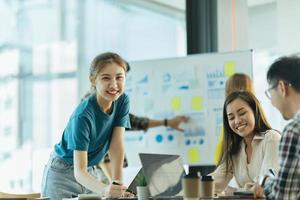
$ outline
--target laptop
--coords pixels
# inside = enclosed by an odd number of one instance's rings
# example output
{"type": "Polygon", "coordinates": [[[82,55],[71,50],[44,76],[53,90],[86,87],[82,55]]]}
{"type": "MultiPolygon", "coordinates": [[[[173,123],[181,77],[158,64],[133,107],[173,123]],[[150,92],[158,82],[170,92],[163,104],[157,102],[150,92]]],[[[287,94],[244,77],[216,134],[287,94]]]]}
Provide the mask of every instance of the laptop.
{"type": "Polygon", "coordinates": [[[155,197],[155,199],[160,198],[170,198],[175,199],[173,198],[179,197],[179,199],[182,199],[182,186],[181,182],[182,178],[185,174],[182,161],[179,155],[159,154],[140,153],[139,155],[142,165],[143,172],[145,176],[151,197],[155,197]]]}
{"type": "MultiPolygon", "coordinates": [[[[182,194],[182,189],[181,180],[185,173],[183,166],[182,161],[179,155],[160,154],[140,153],[139,156],[141,161],[142,167],[128,187],[129,190],[136,194],[137,194],[136,186],[138,186],[138,180],[140,176],[145,176],[148,187],[150,194],[150,199],[154,199],[158,200],[163,199],[183,199],[182,194]]],[[[107,198],[107,200],[135,200],[138,198],[137,197],[127,197],[111,198],[107,198]]]]}
{"type": "Polygon", "coordinates": [[[128,187],[128,191],[129,191],[135,195],[137,194],[137,190],[136,188],[139,184],[139,177],[144,176],[145,176],[143,172],[143,168],[141,168],[136,175],[128,187]]]}

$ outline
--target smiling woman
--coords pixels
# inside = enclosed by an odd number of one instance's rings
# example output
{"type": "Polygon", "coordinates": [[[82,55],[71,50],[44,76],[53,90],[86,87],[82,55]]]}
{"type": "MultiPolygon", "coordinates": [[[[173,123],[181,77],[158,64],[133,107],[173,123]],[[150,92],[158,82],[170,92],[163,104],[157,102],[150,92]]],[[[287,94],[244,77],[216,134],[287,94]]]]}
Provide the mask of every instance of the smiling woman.
{"type": "Polygon", "coordinates": [[[122,93],[123,95],[125,84],[125,72],[127,71],[126,66],[127,66],[124,61],[120,60],[111,53],[107,53],[99,56],[95,58],[92,64],[91,74],[90,78],[91,84],[91,89],[93,93],[97,93],[97,102],[101,105],[104,112],[109,112],[111,107],[112,102],[119,98],[122,93]],[[108,59],[104,62],[100,61],[105,58],[107,55],[108,59]]]}
{"type": "MultiPolygon", "coordinates": [[[[109,1],[105,0],[87,1],[76,0],[68,2],[63,0],[47,1],[26,0],[28,1],[0,1],[0,59],[1,63],[0,80],[0,89],[1,93],[0,102],[0,143],[0,188],[8,192],[19,193],[40,192],[40,188],[44,164],[43,159],[48,156],[48,148],[53,146],[61,137],[61,133],[73,110],[89,86],[87,79],[88,69],[86,64],[96,53],[110,50],[117,51],[122,55],[126,55],[126,59],[131,60],[151,59],[161,57],[173,57],[186,55],[185,10],[169,9],[163,4],[152,1],[109,1]],[[21,165],[23,170],[16,173],[10,173],[9,169],[14,169],[21,165]]],[[[173,1],[170,7],[178,3],[173,1]]]]}
{"type": "Polygon", "coordinates": [[[50,199],[58,199],[69,198],[84,193],[94,193],[106,195],[113,197],[119,197],[123,195],[126,187],[122,185],[122,169],[124,157],[124,152],[123,135],[126,128],[130,128],[129,119],[129,100],[128,95],[124,94],[126,66],[125,61],[117,54],[108,52],[96,56],[91,65],[90,70],[90,78],[92,94],[81,102],[76,108],[71,117],[62,135],[62,140],[56,144],[45,170],[42,186],[42,196],[52,197],[50,199]],[[113,173],[113,180],[119,184],[113,184],[107,185],[96,179],[93,166],[97,164],[101,161],[109,149],[111,157],[113,173]]]}
{"type": "Polygon", "coordinates": [[[247,138],[253,138],[254,134],[253,129],[254,131],[255,121],[254,114],[252,110],[248,104],[243,100],[239,98],[232,101],[232,102],[227,105],[227,113],[229,125],[232,130],[237,134],[242,137],[247,138]]]}
{"type": "Polygon", "coordinates": [[[222,192],[227,186],[231,178],[235,177],[239,187],[251,191],[260,177],[267,173],[269,168],[279,169],[279,168],[276,150],[277,151],[280,139],[280,134],[276,131],[272,130],[264,115],[264,113],[257,99],[252,93],[244,91],[237,91],[231,93],[226,99],[224,104],[223,111],[224,140],[223,145],[223,157],[217,169],[213,174],[215,179],[216,189],[217,192],[222,192]]]}

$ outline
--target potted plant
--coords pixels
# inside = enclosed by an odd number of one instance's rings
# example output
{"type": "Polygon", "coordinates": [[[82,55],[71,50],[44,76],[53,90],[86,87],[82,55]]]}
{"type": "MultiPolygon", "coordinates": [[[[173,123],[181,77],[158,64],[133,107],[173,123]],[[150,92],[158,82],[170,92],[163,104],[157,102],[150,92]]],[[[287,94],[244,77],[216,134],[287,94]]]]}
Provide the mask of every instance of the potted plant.
{"type": "Polygon", "coordinates": [[[150,195],[149,196],[149,191],[147,186],[147,182],[145,177],[143,173],[139,173],[137,176],[136,180],[137,184],[137,194],[138,200],[148,200],[150,195]]]}

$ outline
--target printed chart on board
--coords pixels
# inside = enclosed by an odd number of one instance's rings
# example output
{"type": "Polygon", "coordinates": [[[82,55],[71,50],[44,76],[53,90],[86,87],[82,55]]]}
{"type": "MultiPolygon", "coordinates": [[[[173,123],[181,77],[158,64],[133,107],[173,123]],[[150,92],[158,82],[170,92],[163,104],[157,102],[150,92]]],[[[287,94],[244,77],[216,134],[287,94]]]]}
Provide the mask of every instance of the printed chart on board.
{"type": "Polygon", "coordinates": [[[222,122],[223,124],[223,105],[225,94],[225,84],[228,77],[237,72],[241,73],[245,73],[252,77],[252,50],[247,51],[223,53],[201,54],[177,58],[130,62],[131,70],[127,76],[126,87],[126,92],[130,97],[130,112],[138,116],[142,116],[157,119],[171,118],[177,115],[186,115],[190,117],[189,121],[181,126],[185,131],[181,132],[165,127],[152,128],[145,131],[127,131],[125,135],[126,154],[130,161],[134,164],[139,152],[179,154],[182,155],[184,163],[191,165],[205,165],[216,164],[220,156],[223,133],[222,122]]]}

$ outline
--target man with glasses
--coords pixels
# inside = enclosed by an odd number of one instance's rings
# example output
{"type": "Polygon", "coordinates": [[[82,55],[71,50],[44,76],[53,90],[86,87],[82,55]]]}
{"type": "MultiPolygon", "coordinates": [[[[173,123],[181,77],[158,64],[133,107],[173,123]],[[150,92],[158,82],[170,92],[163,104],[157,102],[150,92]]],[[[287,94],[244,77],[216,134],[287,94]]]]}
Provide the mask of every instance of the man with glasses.
{"type": "Polygon", "coordinates": [[[275,61],[270,67],[267,73],[267,80],[270,86],[268,90],[265,92],[267,96],[271,101],[271,102],[281,113],[284,119],[288,120],[292,119],[290,123],[284,128],[279,148],[280,164],[280,168],[277,174],[273,177],[266,175],[261,182],[261,186],[257,186],[255,193],[257,197],[261,197],[265,195],[267,199],[300,199],[300,57],[294,56],[289,57],[282,57],[275,61]]]}

